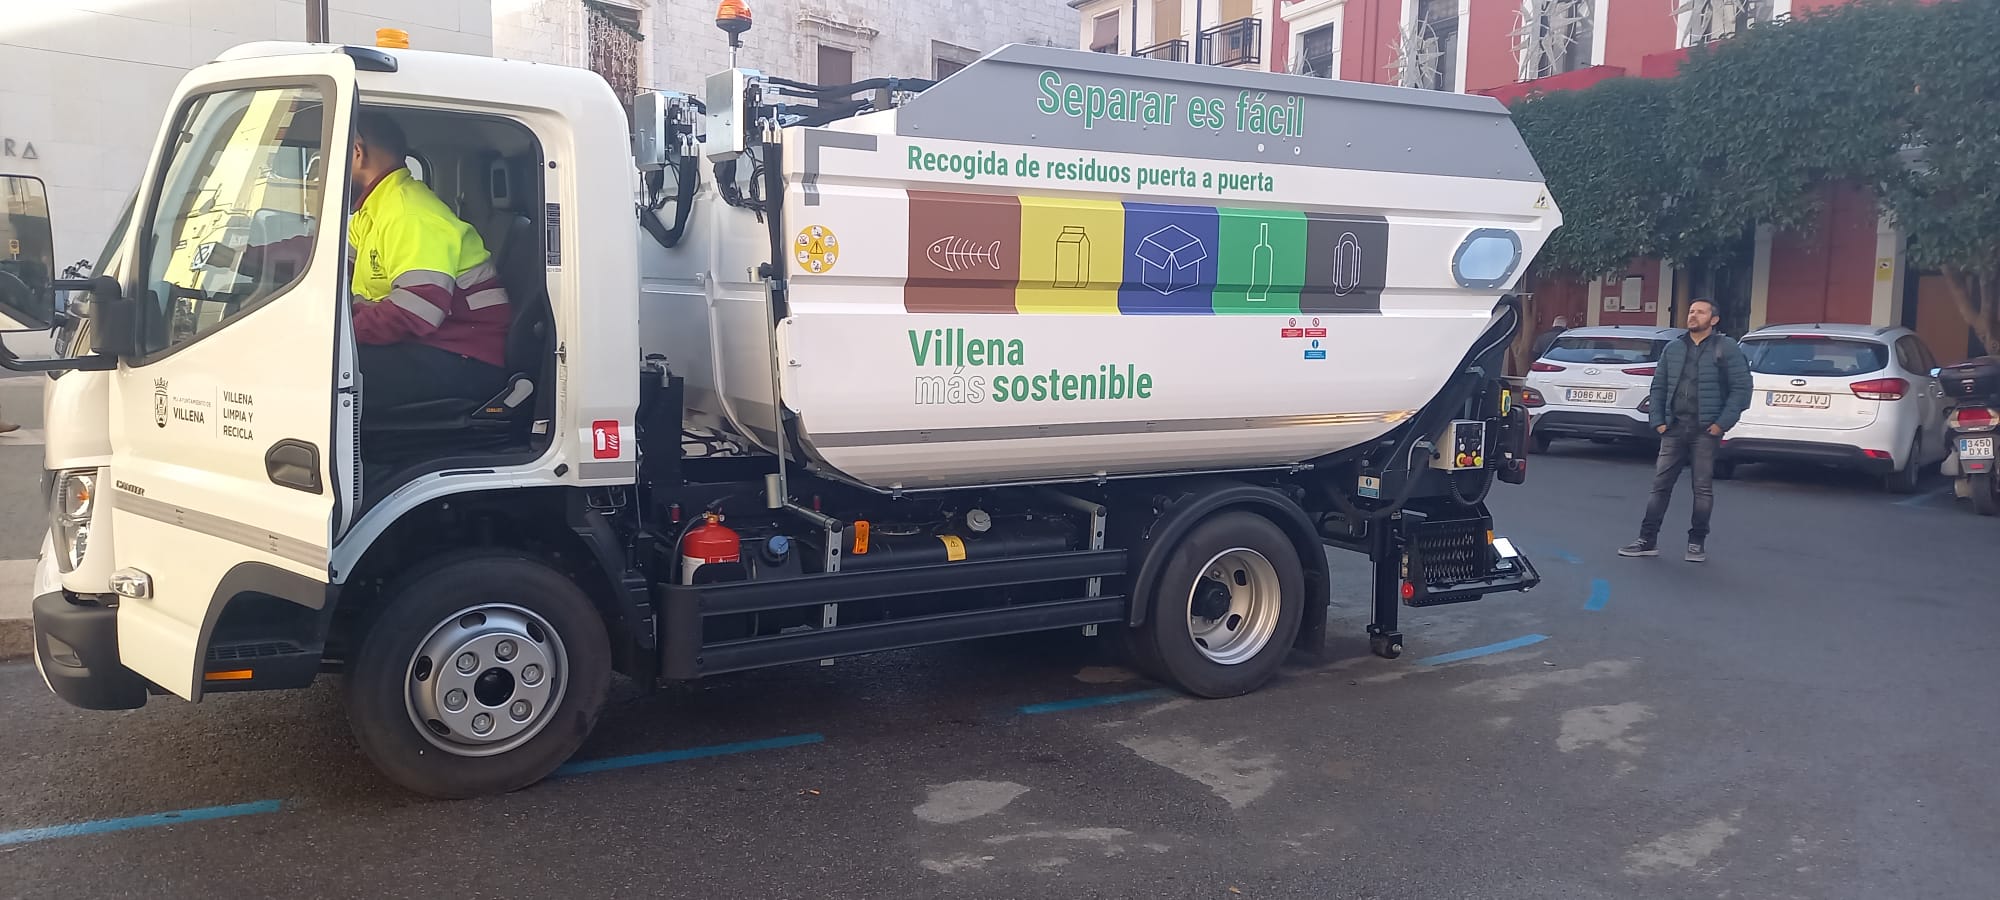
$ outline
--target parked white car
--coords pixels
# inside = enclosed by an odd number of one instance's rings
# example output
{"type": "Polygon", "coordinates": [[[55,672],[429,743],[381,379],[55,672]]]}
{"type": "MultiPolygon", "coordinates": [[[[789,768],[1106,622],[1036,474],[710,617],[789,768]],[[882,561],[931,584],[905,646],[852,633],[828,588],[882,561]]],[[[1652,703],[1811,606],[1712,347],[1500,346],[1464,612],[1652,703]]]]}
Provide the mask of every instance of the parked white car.
{"type": "Polygon", "coordinates": [[[1753,462],[1801,462],[1855,469],[1881,475],[1888,490],[1907,493],[1916,490],[1923,472],[1935,469],[1949,452],[1949,436],[1944,423],[1949,404],[1935,375],[1938,363],[1920,338],[1908,328],[1834,324],[1769,326],[1746,335],[1740,342],[1753,374],[1753,393],[1747,412],[1721,443],[1717,477],[1729,477],[1737,464],[1753,462]]]}
{"type": "Polygon", "coordinates": [[[1560,438],[1581,438],[1604,442],[1618,440],[1657,441],[1657,435],[1649,424],[1649,392],[1655,366],[1664,348],[1683,333],[1685,329],[1644,326],[1593,326],[1566,330],[1532,366],[1525,380],[1524,406],[1529,409],[1532,437],[1537,451],[1546,451],[1553,440],[1560,438]]]}

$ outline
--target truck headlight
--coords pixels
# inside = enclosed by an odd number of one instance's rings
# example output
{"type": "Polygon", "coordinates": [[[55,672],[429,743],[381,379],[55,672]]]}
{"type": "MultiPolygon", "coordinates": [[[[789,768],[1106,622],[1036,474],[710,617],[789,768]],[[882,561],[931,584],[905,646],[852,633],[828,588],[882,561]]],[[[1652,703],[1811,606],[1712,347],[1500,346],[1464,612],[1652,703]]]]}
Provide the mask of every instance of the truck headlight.
{"type": "Polygon", "coordinates": [[[58,568],[65,573],[73,571],[81,564],[86,552],[94,502],[96,474],[94,470],[62,472],[57,479],[52,505],[53,522],[58,568]]]}

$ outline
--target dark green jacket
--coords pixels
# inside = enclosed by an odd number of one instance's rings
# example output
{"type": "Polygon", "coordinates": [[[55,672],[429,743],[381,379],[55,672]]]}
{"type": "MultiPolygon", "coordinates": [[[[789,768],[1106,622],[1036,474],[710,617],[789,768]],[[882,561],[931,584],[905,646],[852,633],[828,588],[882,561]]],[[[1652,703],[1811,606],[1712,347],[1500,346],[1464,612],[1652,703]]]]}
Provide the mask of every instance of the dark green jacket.
{"type": "MultiPolygon", "coordinates": [[[[1703,343],[1714,344],[1712,351],[1704,351],[1697,373],[1699,425],[1703,430],[1712,424],[1720,426],[1725,432],[1733,428],[1747,409],[1751,400],[1752,380],[1747,362],[1736,340],[1716,332],[1703,343]]],[[[1673,390],[1697,345],[1684,333],[1664,349],[1651,384],[1650,422],[1655,427],[1669,424],[1672,416],[1673,390]]]]}

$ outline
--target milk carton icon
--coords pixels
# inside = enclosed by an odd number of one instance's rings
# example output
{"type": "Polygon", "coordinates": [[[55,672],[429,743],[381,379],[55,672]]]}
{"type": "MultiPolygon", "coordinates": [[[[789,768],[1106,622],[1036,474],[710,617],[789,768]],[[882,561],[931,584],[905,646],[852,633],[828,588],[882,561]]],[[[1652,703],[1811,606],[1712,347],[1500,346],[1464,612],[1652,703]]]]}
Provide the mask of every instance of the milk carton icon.
{"type": "Polygon", "coordinates": [[[1063,226],[1055,242],[1054,287],[1074,289],[1087,287],[1090,282],[1089,260],[1090,256],[1090,244],[1087,232],[1082,226],[1063,226]]]}

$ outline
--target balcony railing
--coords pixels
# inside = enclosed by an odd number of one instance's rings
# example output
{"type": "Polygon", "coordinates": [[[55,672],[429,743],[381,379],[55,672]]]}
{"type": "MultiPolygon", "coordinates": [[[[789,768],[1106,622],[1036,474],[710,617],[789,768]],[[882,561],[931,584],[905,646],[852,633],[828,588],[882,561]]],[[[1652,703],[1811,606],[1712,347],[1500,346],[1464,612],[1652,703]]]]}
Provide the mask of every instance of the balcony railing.
{"type": "Polygon", "coordinates": [[[1131,55],[1136,56],[1168,61],[1181,62],[1190,62],[1190,43],[1184,39],[1176,39],[1158,43],[1136,51],[1131,55]]]}
{"type": "Polygon", "coordinates": [[[1257,18],[1242,18],[1203,30],[1199,36],[1202,52],[1200,61],[1208,64],[1227,67],[1261,65],[1263,21],[1257,18]]]}

